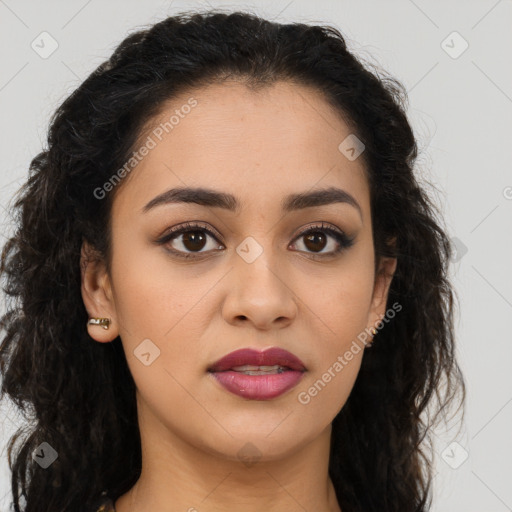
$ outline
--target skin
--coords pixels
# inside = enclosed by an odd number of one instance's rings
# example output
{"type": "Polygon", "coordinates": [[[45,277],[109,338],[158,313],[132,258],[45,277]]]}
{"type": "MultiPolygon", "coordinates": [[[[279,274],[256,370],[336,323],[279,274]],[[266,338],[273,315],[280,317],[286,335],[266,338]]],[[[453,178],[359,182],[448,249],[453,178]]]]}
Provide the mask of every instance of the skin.
{"type": "MultiPolygon", "coordinates": [[[[299,403],[298,394],[309,389],[349,348],[360,332],[377,325],[385,313],[387,295],[396,260],[382,259],[375,274],[369,191],[362,157],[350,162],[337,147],[352,131],[316,90],[283,81],[254,93],[237,81],[195,89],[169,102],[152,126],[166,120],[192,96],[199,102],[143,159],[117,189],[112,211],[112,274],[108,275],[102,262],[87,261],[89,245],[83,244],[82,297],[90,317],[110,317],[111,327],[88,326],[92,339],[104,343],[120,336],[136,386],[143,459],[142,475],[134,487],[115,502],[117,512],[141,510],[205,512],[241,510],[340,512],[328,471],[331,422],[349,397],[366,350],[362,350],[307,404],[299,403]],[[308,369],[297,386],[278,397],[268,401],[244,399],[228,392],[207,372],[208,366],[230,352],[247,347],[258,349],[281,347],[298,356],[308,369]],[[216,207],[185,203],[160,205],[143,214],[142,207],[161,192],[180,186],[205,187],[232,194],[242,203],[238,214],[216,207]],[[171,227],[197,220],[222,236],[217,243],[209,234],[197,258],[179,259],[154,242],[171,227]],[[347,191],[358,203],[361,211],[346,202],[317,206],[282,214],[281,201],[286,195],[334,186],[347,191]],[[323,245],[310,245],[300,231],[323,222],[355,238],[352,246],[333,256],[315,260],[315,252],[330,253],[338,243],[329,233],[323,245]],[[264,251],[249,265],[235,250],[248,237],[253,237],[264,251]],[[147,338],[159,348],[161,354],[146,367],[133,352],[147,338]],[[257,456],[252,464],[244,463],[238,452],[257,456]]],[[[180,234],[166,246],[194,254],[180,234]]]]}

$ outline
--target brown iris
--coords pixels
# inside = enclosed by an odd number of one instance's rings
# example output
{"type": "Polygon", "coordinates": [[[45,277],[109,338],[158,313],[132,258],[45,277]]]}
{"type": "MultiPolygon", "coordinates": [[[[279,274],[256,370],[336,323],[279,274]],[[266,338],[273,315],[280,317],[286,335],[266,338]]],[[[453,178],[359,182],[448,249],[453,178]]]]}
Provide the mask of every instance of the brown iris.
{"type": "Polygon", "coordinates": [[[193,251],[197,251],[201,250],[204,246],[206,241],[206,237],[204,233],[200,231],[189,231],[182,234],[183,238],[183,244],[188,250],[193,251]]]}
{"type": "Polygon", "coordinates": [[[325,248],[326,238],[325,234],[319,232],[315,232],[307,235],[304,235],[306,247],[313,251],[318,252],[325,248]]]}

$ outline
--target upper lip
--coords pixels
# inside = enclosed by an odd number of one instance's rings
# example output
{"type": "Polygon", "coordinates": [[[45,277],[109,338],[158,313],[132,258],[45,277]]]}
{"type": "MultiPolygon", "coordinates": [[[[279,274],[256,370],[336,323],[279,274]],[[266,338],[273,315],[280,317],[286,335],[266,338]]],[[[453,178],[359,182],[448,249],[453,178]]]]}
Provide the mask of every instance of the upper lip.
{"type": "Polygon", "coordinates": [[[303,363],[298,357],[284,349],[276,347],[272,347],[263,351],[260,351],[248,348],[237,350],[228,354],[217,361],[207,369],[211,372],[219,372],[228,370],[234,367],[247,365],[262,366],[272,366],[277,365],[289,368],[292,370],[304,371],[305,367],[303,363]]]}

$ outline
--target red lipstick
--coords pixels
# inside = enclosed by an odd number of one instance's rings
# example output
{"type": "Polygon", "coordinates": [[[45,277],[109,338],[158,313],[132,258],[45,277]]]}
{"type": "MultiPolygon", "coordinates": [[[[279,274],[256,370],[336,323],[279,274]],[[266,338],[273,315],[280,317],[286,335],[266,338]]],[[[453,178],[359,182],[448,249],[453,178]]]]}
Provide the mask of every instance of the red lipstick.
{"type": "Polygon", "coordinates": [[[259,351],[251,349],[240,349],[225,356],[212,365],[208,370],[225,389],[241,397],[254,400],[269,400],[281,395],[295,386],[302,377],[306,369],[304,365],[300,359],[286,350],[278,348],[271,348],[264,351],[259,351]]]}

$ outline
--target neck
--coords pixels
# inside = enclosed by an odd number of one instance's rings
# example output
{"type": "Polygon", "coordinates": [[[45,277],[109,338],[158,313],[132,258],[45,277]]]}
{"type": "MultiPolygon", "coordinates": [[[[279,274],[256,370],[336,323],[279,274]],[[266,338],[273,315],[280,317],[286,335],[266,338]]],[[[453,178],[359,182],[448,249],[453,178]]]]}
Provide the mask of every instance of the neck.
{"type": "Polygon", "coordinates": [[[215,512],[242,509],[246,512],[270,512],[314,510],[318,512],[341,512],[328,471],[331,429],[330,425],[312,441],[279,458],[271,459],[260,453],[254,445],[247,444],[242,450],[246,457],[233,459],[204,451],[174,434],[154,418],[146,416],[141,423],[142,471],[139,479],[132,489],[118,499],[115,504],[116,512],[134,512],[144,510],[156,510],[163,512],[215,512]]]}

